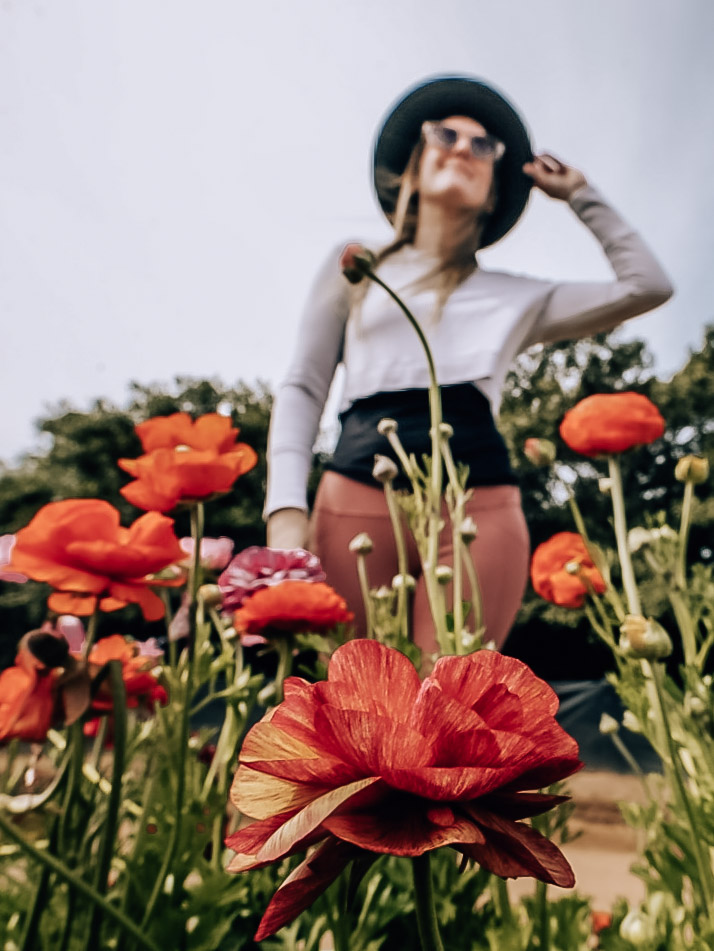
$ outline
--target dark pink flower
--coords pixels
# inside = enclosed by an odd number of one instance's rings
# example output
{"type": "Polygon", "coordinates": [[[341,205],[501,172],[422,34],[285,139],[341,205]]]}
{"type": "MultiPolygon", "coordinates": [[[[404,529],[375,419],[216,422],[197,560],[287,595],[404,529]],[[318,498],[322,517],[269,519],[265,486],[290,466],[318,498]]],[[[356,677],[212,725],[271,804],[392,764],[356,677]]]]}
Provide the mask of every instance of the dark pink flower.
{"type": "MultiPolygon", "coordinates": [[[[233,553],[234,543],[230,538],[223,536],[217,538],[205,537],[201,539],[200,550],[200,560],[203,568],[214,571],[220,571],[227,566],[233,553]]],[[[190,536],[179,539],[179,546],[186,552],[187,556],[180,564],[185,567],[190,567],[193,558],[194,548],[194,540],[190,536]]]]}
{"type": "Polygon", "coordinates": [[[252,546],[236,555],[217,581],[223,595],[222,610],[226,613],[231,613],[237,610],[247,598],[263,588],[275,585],[287,580],[318,582],[324,581],[326,576],[317,557],[304,549],[275,549],[266,547],[252,546]]]}

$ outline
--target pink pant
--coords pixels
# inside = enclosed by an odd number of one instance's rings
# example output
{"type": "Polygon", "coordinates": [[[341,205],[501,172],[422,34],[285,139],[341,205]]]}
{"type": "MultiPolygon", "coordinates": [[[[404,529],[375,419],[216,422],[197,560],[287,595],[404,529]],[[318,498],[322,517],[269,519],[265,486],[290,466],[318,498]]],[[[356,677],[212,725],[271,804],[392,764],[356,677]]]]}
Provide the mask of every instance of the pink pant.
{"type": "MultiPolygon", "coordinates": [[[[382,488],[368,486],[329,470],[322,476],[311,517],[309,546],[320,558],[329,584],[343,596],[354,613],[356,632],[362,636],[366,630],[364,609],[357,572],[357,557],[348,550],[349,543],[358,533],[366,532],[375,544],[366,561],[370,587],[389,585],[398,570],[396,548],[382,488]]],[[[478,535],[470,547],[482,594],[486,641],[493,640],[499,648],[504,643],[521,603],[528,576],[529,540],[518,487],[510,485],[475,488],[466,508],[478,526],[478,535]]],[[[408,570],[418,580],[413,602],[412,630],[415,643],[428,653],[436,649],[433,624],[415,542],[406,529],[408,570]]],[[[440,540],[439,564],[454,565],[449,521],[445,504],[442,511],[446,524],[440,540]]],[[[468,579],[464,576],[464,600],[470,599],[468,579]]]]}

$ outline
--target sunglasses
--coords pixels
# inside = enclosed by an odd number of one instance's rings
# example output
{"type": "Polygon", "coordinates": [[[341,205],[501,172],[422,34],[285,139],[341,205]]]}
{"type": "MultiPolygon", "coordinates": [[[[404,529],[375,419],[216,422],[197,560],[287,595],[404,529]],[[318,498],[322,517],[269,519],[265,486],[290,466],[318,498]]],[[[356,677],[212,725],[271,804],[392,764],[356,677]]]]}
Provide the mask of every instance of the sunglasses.
{"type": "Polygon", "coordinates": [[[490,134],[469,136],[451,127],[440,122],[425,122],[421,128],[428,145],[437,147],[444,151],[452,151],[462,137],[466,138],[469,144],[471,155],[478,159],[491,159],[497,162],[505,152],[505,145],[490,134]]]}

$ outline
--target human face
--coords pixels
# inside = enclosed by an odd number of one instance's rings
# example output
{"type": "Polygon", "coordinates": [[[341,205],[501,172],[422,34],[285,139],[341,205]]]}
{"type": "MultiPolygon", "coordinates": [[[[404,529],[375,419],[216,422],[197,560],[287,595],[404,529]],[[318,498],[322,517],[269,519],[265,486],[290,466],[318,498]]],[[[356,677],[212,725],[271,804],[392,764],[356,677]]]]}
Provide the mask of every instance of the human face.
{"type": "Polygon", "coordinates": [[[458,141],[448,150],[426,141],[419,168],[418,183],[420,202],[436,203],[453,210],[467,210],[476,212],[489,209],[493,180],[494,156],[474,157],[471,147],[471,137],[476,136],[485,136],[489,134],[481,124],[470,118],[462,116],[452,116],[443,120],[443,124],[459,133],[458,141]]]}

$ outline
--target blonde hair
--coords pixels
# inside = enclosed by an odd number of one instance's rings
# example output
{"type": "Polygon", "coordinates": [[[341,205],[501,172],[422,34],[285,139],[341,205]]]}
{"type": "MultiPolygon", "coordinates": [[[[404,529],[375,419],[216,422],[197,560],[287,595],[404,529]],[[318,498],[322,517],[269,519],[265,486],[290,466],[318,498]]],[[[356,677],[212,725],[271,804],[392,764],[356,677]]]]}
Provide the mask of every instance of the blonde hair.
{"type": "MultiPolygon", "coordinates": [[[[410,286],[412,290],[436,289],[436,299],[432,319],[435,324],[440,318],[448,297],[477,267],[475,256],[481,245],[481,240],[486,222],[496,200],[495,174],[487,207],[468,222],[461,237],[444,257],[410,286]]],[[[425,145],[423,133],[413,149],[403,172],[396,174],[383,167],[376,170],[380,192],[392,196],[394,210],[390,217],[395,234],[391,242],[376,252],[376,267],[406,245],[413,244],[416,235],[419,213],[419,199],[418,184],[419,168],[425,145]]],[[[352,315],[357,321],[358,329],[362,303],[369,287],[369,280],[352,286],[352,315]]]]}

